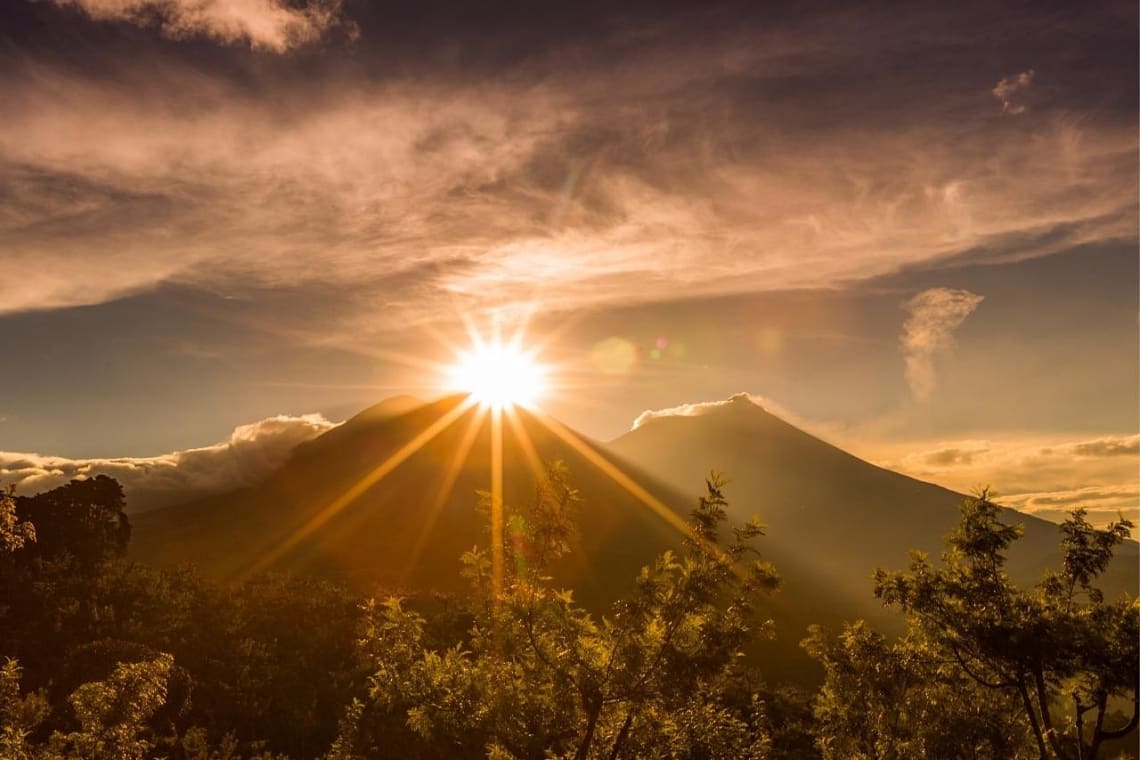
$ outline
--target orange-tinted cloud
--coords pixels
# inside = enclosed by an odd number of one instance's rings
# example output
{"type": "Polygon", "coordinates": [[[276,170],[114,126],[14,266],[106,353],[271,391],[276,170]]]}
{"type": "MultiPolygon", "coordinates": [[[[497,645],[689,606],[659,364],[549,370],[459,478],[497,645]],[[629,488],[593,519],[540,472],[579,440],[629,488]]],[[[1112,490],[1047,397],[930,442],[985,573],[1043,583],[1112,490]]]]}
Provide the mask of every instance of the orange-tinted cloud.
{"type": "Polygon", "coordinates": [[[1061,519],[1066,511],[1079,506],[1089,509],[1093,519],[1101,523],[1114,519],[1120,513],[1140,523],[1140,435],[1121,435],[1074,441],[1058,437],[1004,437],[986,440],[938,441],[932,449],[929,442],[893,443],[861,441],[860,448],[875,461],[915,476],[964,491],[991,485],[1003,504],[1050,519],[1061,519]]]}
{"type": "Polygon", "coordinates": [[[299,6],[280,0],[49,0],[57,5],[78,8],[95,20],[128,22],[144,26],[156,25],[164,35],[176,39],[188,37],[207,37],[224,44],[246,43],[252,48],[282,53],[291,48],[314,42],[340,21],[341,0],[308,0],[299,6]]]}
{"type": "Polygon", "coordinates": [[[465,68],[411,54],[389,67],[373,30],[363,28],[359,53],[314,55],[301,75],[285,57],[213,68],[172,57],[106,64],[94,75],[28,54],[0,75],[8,110],[0,128],[0,181],[10,202],[0,207],[0,257],[27,275],[0,283],[0,313],[104,302],[170,282],[232,294],[251,288],[333,288],[354,310],[334,327],[367,343],[371,331],[435,318],[456,308],[499,307],[539,298],[554,310],[744,292],[837,287],[909,268],[938,267],[962,260],[992,262],[1046,255],[1081,244],[1135,238],[1135,137],[1132,122],[1086,111],[1077,86],[1064,90],[1032,120],[992,119],[990,85],[1002,70],[932,71],[942,86],[889,64],[913,45],[954,50],[958,39],[928,16],[878,18],[877,48],[853,37],[847,13],[822,14],[808,26],[653,18],[634,28],[617,23],[584,41],[554,38],[539,52],[503,63],[478,58],[465,68]],[[894,77],[885,87],[875,73],[894,77]]]}

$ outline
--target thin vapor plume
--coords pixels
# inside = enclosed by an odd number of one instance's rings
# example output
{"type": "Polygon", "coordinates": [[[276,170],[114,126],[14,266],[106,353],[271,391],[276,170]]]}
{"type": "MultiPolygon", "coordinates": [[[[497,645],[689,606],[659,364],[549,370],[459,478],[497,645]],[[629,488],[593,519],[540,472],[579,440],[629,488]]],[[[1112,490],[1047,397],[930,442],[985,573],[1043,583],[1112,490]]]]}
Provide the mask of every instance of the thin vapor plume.
{"type": "Polygon", "coordinates": [[[983,300],[983,296],[961,289],[933,288],[921,292],[905,303],[903,307],[909,314],[903,326],[901,342],[906,355],[906,379],[915,398],[925,400],[929,398],[936,386],[934,361],[937,355],[951,348],[954,344],[953,333],[983,300]]]}

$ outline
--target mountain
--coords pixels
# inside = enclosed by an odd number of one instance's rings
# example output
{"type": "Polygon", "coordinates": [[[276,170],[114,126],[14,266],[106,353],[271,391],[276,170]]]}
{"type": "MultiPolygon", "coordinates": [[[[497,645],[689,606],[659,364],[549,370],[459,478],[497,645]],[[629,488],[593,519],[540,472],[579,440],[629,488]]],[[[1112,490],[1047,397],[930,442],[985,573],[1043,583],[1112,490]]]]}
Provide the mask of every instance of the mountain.
{"type": "MultiPolygon", "coordinates": [[[[691,493],[702,474],[713,468],[727,475],[734,514],[737,520],[756,513],[765,524],[774,559],[787,576],[786,594],[811,593],[804,580],[840,591],[839,597],[855,602],[862,617],[878,617],[881,611],[873,606],[870,576],[876,567],[905,568],[909,550],[918,549],[938,558],[946,535],[958,523],[961,494],[870,464],[791,425],[754,403],[747,395],[738,395],[695,416],[655,416],[608,445],[609,450],[634,466],[655,475],[683,493],[691,493]]],[[[1007,571],[1021,583],[1036,582],[1046,567],[1060,567],[1059,533],[1057,524],[1008,509],[1005,521],[1023,525],[1024,535],[1011,549],[1007,571]]],[[[1137,591],[1140,544],[1130,541],[1118,548],[1117,558],[1100,584],[1110,596],[1137,591]]]]}
{"type": "MultiPolygon", "coordinates": [[[[598,611],[630,588],[639,569],[666,548],[677,547],[681,534],[643,500],[684,519],[703,490],[705,477],[713,468],[729,476],[728,496],[735,522],[757,514],[768,528],[757,546],[783,576],[783,588],[764,609],[774,619],[777,639],[761,646],[766,671],[778,678],[811,679],[815,666],[797,646],[809,623],[835,624],[859,617],[897,626],[897,616],[883,610],[872,595],[870,576],[875,567],[904,567],[910,548],[938,554],[945,534],[956,524],[961,495],[872,465],[799,430],[740,396],[699,416],[654,418],[608,445],[592,441],[541,415],[517,410],[517,424],[534,450],[528,453],[511,423],[503,422],[503,492],[506,503],[520,505],[534,496],[533,460],[563,460],[583,498],[576,549],[555,571],[556,581],[574,589],[580,602],[598,611]]],[[[258,486],[133,516],[132,556],[141,561],[166,565],[191,563],[215,579],[232,580],[265,568],[336,577],[363,593],[434,591],[462,593],[459,554],[487,540],[485,523],[476,510],[476,490],[489,490],[493,427],[488,418],[455,396],[427,404],[392,399],[362,412],[344,424],[298,447],[287,464],[258,486]]],[[[1011,555],[1010,572],[1024,582],[1036,580],[1047,565],[1057,565],[1057,525],[1011,511],[1009,518],[1025,525],[1025,535],[1011,555]]],[[[1137,590],[1137,544],[1127,543],[1103,587],[1110,594],[1137,590]]]]}
{"type": "MultiPolygon", "coordinates": [[[[365,594],[379,589],[462,591],[459,556],[474,546],[487,544],[485,521],[476,512],[476,490],[490,490],[492,424],[490,418],[455,395],[432,403],[412,406],[388,401],[366,410],[336,428],[298,447],[287,464],[257,486],[133,516],[132,556],[144,562],[163,564],[191,563],[218,580],[234,580],[255,569],[269,568],[321,574],[346,581],[365,594]],[[454,481],[447,482],[459,451],[470,450],[454,470],[454,481]],[[359,493],[349,501],[341,498],[355,488],[359,493]]],[[[693,504],[649,475],[616,460],[598,444],[575,433],[567,433],[578,445],[568,444],[547,426],[562,430],[560,424],[518,409],[516,417],[539,462],[562,460],[568,465],[574,486],[582,493],[580,546],[557,570],[557,579],[573,587],[582,601],[600,605],[622,593],[641,567],[665,547],[675,545],[678,532],[598,468],[591,458],[627,473],[633,483],[683,515],[693,504]]],[[[506,503],[520,506],[533,497],[536,481],[531,462],[510,421],[503,419],[503,492],[506,503]]]]}

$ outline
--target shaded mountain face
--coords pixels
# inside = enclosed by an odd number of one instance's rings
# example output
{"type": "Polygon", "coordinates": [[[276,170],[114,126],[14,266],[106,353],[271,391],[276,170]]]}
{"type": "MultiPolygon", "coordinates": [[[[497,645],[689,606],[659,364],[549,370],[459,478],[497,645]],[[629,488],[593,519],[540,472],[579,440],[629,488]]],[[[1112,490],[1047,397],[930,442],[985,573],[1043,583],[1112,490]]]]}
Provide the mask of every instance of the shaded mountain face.
{"type": "MultiPolygon", "coordinates": [[[[728,477],[734,517],[739,520],[756,513],[766,525],[773,556],[788,580],[786,594],[813,593],[800,579],[830,587],[855,605],[861,617],[880,617],[872,596],[870,576],[876,567],[903,568],[908,563],[908,550],[917,549],[939,557],[946,535],[957,525],[962,495],[867,463],[781,420],[742,395],[694,416],[655,417],[609,444],[608,450],[686,494],[705,472],[714,468],[728,477]]],[[[1056,524],[1009,509],[1005,522],[1023,525],[1024,535],[1012,548],[1007,569],[1018,582],[1029,584],[1038,581],[1046,567],[1059,568],[1061,535],[1056,524]]],[[[1110,597],[1137,591],[1138,544],[1132,540],[1118,548],[1117,558],[1100,585],[1110,597]]]]}
{"type": "MultiPolygon", "coordinates": [[[[386,402],[369,409],[327,433],[298,447],[288,463],[259,486],[133,516],[132,555],[145,562],[165,564],[191,563],[218,580],[234,580],[258,568],[322,574],[346,581],[363,594],[389,590],[460,592],[466,589],[459,573],[461,553],[489,543],[485,517],[476,512],[477,491],[490,489],[492,422],[476,408],[462,408],[462,397],[454,397],[412,407],[386,402]],[[369,482],[395,458],[403,461],[374,482],[369,482]],[[329,509],[355,488],[361,492],[337,509],[329,509]]],[[[557,569],[558,580],[575,589],[581,601],[600,605],[628,590],[638,570],[664,548],[679,543],[679,533],[588,460],[590,456],[613,460],[599,445],[575,434],[578,446],[569,445],[531,414],[518,410],[517,422],[539,463],[560,460],[568,465],[573,485],[582,493],[579,546],[557,569]]],[[[520,506],[534,498],[537,480],[528,454],[513,424],[503,419],[503,493],[506,504],[520,506]]],[[[615,463],[643,488],[684,515],[693,504],[646,473],[615,463]]]]}

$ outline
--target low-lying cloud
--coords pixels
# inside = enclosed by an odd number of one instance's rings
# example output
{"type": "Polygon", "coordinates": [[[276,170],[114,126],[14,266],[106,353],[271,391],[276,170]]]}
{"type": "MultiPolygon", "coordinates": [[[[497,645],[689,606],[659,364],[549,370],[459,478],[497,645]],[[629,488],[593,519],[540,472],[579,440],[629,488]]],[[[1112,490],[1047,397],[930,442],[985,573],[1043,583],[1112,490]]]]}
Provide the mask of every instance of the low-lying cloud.
{"type": "Polygon", "coordinates": [[[973,464],[976,458],[989,451],[989,446],[984,443],[965,442],[967,443],[928,452],[922,455],[922,462],[933,467],[944,467],[973,464]]]}
{"type": "Polygon", "coordinates": [[[76,7],[95,20],[127,22],[143,26],[157,26],[163,35],[172,38],[207,37],[223,44],[247,44],[252,48],[282,53],[292,48],[314,42],[340,21],[341,0],[307,0],[302,4],[294,4],[284,0],[49,0],[62,7],[76,7]]]}
{"type": "Polygon", "coordinates": [[[739,392],[723,400],[688,403],[666,408],[644,411],[634,419],[630,430],[635,430],[656,419],[675,417],[691,417],[736,410],[747,411],[754,407],[771,414],[795,426],[821,436],[834,433],[830,426],[803,419],[777,401],[764,396],[747,392],[739,392]]]}
{"type": "Polygon", "coordinates": [[[724,400],[682,404],[677,406],[654,410],[646,410],[636,417],[631,426],[631,430],[636,430],[652,420],[673,417],[685,417],[700,416],[725,410],[735,407],[740,408],[754,405],[764,410],[766,402],[760,397],[742,391],[724,400]]]}
{"type": "Polygon", "coordinates": [[[1123,437],[1109,437],[1077,443],[1073,448],[1073,453],[1079,456],[1088,457],[1108,457],[1129,456],[1135,459],[1140,453],[1140,435],[1123,437]]]}
{"type": "Polygon", "coordinates": [[[1087,440],[1012,439],[944,441],[928,448],[917,444],[895,443],[876,455],[874,443],[867,444],[873,459],[891,468],[965,492],[984,486],[992,486],[1002,504],[1052,520],[1062,519],[1067,511],[1076,507],[1088,508],[1091,518],[1103,524],[1121,514],[1140,523],[1140,435],[1111,435],[1087,440]]]}
{"type": "Polygon", "coordinates": [[[151,457],[76,459],[30,453],[0,452],[0,484],[15,484],[18,494],[33,494],[56,487],[73,479],[105,474],[118,480],[124,487],[128,511],[137,512],[161,507],[198,497],[256,484],[285,462],[296,446],[336,426],[317,413],[298,416],[280,415],[237,427],[227,440],[213,445],[151,457]]]}
{"type": "Polygon", "coordinates": [[[964,290],[944,288],[932,288],[919,293],[904,304],[904,309],[910,314],[903,326],[901,342],[906,355],[906,378],[914,396],[920,400],[928,399],[936,387],[935,357],[954,346],[953,333],[983,300],[983,296],[964,290]]]}

